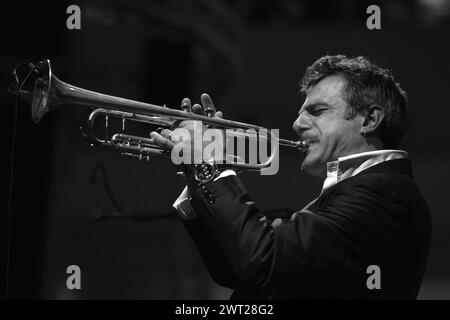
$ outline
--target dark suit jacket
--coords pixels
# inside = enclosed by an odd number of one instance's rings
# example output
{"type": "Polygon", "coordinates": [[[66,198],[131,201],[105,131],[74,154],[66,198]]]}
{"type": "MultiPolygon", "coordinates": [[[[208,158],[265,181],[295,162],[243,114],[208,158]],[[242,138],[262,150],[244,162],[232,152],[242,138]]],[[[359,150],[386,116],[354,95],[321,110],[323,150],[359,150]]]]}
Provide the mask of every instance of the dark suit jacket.
{"type": "Polygon", "coordinates": [[[369,168],[327,189],[310,207],[294,213],[288,218],[271,220],[259,212],[237,176],[224,177],[201,188],[191,188],[191,204],[200,218],[185,222],[185,226],[198,247],[212,277],[220,285],[234,289],[232,299],[404,299],[415,299],[419,291],[428,255],[431,230],[430,214],[426,202],[413,180],[411,165],[408,159],[387,161],[369,168]],[[366,282],[369,276],[366,268],[371,265],[378,265],[381,271],[381,289],[368,289],[366,282]]]}

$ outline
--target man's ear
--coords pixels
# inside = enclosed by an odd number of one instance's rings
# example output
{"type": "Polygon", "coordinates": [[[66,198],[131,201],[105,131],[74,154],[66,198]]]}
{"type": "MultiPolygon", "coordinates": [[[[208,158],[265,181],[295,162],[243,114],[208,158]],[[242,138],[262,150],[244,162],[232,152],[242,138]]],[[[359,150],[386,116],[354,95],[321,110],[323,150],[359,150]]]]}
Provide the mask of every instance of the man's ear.
{"type": "Polygon", "coordinates": [[[363,136],[367,136],[372,134],[375,132],[382,122],[384,118],[385,114],[384,108],[378,105],[371,105],[366,111],[361,128],[361,133],[363,136]]]}

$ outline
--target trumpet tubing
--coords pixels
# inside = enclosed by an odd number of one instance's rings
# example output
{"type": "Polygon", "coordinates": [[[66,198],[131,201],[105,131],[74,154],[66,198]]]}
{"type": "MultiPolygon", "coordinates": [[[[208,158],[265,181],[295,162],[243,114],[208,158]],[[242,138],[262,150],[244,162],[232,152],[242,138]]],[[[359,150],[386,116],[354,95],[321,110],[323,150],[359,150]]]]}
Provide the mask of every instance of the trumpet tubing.
{"type": "MultiPolygon", "coordinates": [[[[125,133],[125,121],[131,121],[145,123],[168,128],[173,128],[177,121],[190,120],[197,120],[215,128],[226,129],[237,129],[261,131],[272,132],[266,128],[251,124],[208,116],[196,114],[147,103],[104,94],[77,87],[59,80],[52,72],[50,60],[44,60],[33,66],[29,74],[33,73],[37,74],[32,91],[21,90],[28,77],[21,84],[16,76],[16,89],[13,93],[31,103],[31,114],[33,122],[38,123],[47,112],[68,105],[94,107],[98,107],[91,112],[87,121],[87,136],[93,144],[111,148],[119,151],[123,154],[149,160],[150,155],[160,155],[168,153],[149,138],[125,133]],[[110,137],[99,138],[94,131],[94,124],[99,116],[105,116],[105,127],[107,131],[109,117],[122,119],[122,132],[114,134],[110,137]]],[[[266,162],[257,164],[249,164],[242,162],[238,162],[231,164],[237,168],[252,169],[261,169],[269,166],[274,157],[274,153],[279,151],[273,149],[271,156],[266,162]]],[[[289,147],[304,151],[308,146],[307,141],[294,141],[277,138],[276,142],[280,145],[289,147]]]]}

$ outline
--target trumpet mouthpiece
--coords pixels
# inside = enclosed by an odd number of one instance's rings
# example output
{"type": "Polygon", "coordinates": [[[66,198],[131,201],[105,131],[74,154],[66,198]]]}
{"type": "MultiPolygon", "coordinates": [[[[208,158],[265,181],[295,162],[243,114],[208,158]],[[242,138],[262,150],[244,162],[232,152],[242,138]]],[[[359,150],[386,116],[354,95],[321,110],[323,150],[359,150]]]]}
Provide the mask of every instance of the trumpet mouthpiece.
{"type": "Polygon", "coordinates": [[[309,144],[307,140],[300,140],[296,142],[297,146],[298,149],[303,151],[307,151],[306,150],[309,146],[309,144]]]}

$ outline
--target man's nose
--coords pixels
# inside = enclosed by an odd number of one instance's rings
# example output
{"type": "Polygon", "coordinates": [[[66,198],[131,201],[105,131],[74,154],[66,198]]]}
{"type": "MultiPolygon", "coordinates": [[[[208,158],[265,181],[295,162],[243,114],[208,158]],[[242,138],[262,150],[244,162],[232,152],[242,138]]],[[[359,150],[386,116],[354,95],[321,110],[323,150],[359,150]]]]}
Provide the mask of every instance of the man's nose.
{"type": "Polygon", "coordinates": [[[298,117],[294,122],[292,128],[293,126],[293,130],[299,135],[300,135],[305,131],[311,127],[307,118],[304,114],[302,114],[298,116],[298,117]]]}

